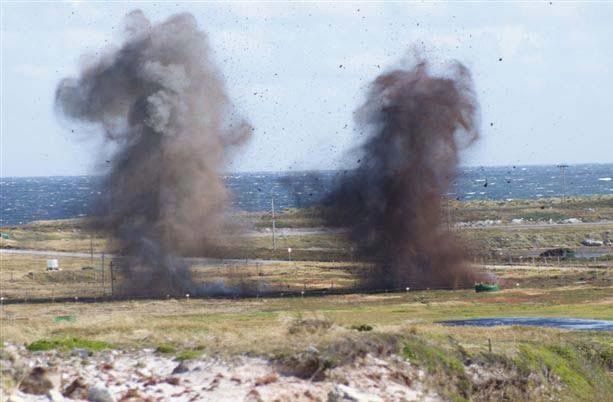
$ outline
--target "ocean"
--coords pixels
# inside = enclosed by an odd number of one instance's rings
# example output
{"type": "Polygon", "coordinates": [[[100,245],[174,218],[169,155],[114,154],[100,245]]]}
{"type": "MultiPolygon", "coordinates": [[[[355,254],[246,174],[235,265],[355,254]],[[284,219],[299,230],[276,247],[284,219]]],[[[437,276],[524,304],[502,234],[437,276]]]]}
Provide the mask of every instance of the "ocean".
{"type": "MultiPolygon", "coordinates": [[[[563,179],[561,169],[554,165],[544,166],[470,167],[462,169],[449,195],[462,200],[481,199],[504,200],[548,197],[590,195],[613,195],[613,164],[584,164],[567,166],[563,179]]],[[[35,220],[56,219],[87,216],[92,213],[97,195],[101,192],[101,178],[97,176],[63,176],[59,177],[0,177],[0,225],[21,225],[35,220]]],[[[273,172],[229,174],[223,177],[233,196],[232,203],[234,208],[250,212],[269,210],[271,205],[271,197],[274,197],[276,208],[305,207],[315,205],[329,190],[335,179],[343,171],[325,171],[321,172],[273,172]]]]}

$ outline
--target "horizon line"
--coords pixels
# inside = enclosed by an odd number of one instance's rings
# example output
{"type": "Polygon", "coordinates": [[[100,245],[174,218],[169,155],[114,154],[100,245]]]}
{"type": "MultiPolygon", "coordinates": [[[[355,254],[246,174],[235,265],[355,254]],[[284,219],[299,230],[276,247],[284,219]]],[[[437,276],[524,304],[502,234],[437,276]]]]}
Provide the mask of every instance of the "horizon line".
{"type": "MultiPolygon", "coordinates": [[[[613,162],[591,162],[573,163],[560,162],[553,164],[512,164],[490,165],[467,165],[459,166],[459,169],[498,168],[513,167],[543,167],[548,166],[553,167],[557,167],[562,164],[566,165],[569,167],[591,165],[613,165],[613,162]]],[[[332,172],[352,170],[356,168],[349,168],[345,169],[312,169],[290,170],[264,170],[242,171],[222,172],[219,174],[225,176],[228,175],[251,174],[292,173],[332,172]]],[[[6,176],[0,175],[0,179],[19,178],[38,178],[61,177],[74,177],[97,176],[104,176],[104,173],[87,173],[83,174],[65,174],[43,175],[20,175],[6,176]]]]}

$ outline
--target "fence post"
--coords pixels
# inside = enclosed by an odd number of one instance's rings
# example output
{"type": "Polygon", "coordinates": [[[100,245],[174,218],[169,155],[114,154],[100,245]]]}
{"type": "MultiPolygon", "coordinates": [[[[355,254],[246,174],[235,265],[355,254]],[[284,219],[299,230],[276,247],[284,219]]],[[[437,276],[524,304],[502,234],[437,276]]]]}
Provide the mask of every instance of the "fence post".
{"type": "Polygon", "coordinates": [[[110,274],[111,292],[111,299],[114,295],[114,275],[113,266],[113,262],[111,259],[110,266],[110,274]]]}
{"type": "Polygon", "coordinates": [[[105,282],[105,266],[104,261],[105,255],[106,254],[102,253],[101,260],[101,277],[102,291],[102,295],[104,296],[106,295],[105,282]]]}

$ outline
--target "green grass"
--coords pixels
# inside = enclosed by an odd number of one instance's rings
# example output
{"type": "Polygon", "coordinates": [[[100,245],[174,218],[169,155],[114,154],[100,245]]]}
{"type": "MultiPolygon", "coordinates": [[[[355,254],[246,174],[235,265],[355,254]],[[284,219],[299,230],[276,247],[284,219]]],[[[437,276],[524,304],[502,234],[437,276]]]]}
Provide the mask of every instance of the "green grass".
{"type": "MultiPolygon", "coordinates": [[[[564,386],[569,400],[583,400],[588,401],[606,398],[610,395],[605,391],[613,389],[613,382],[606,370],[611,364],[610,360],[593,359],[586,355],[585,349],[572,344],[542,345],[525,343],[519,346],[521,353],[517,359],[518,364],[531,372],[539,374],[544,381],[553,374],[557,377],[564,386]]],[[[599,345],[593,344],[586,347],[590,351],[599,345]]],[[[609,344],[609,349],[606,353],[611,353],[611,348],[609,344]]]]}
{"type": "Polygon", "coordinates": [[[176,352],[176,348],[174,345],[168,344],[161,344],[156,348],[156,352],[158,353],[165,354],[169,354],[174,353],[176,352]]]}
{"type": "Polygon", "coordinates": [[[467,400],[470,393],[470,382],[465,374],[464,365],[461,359],[461,353],[454,349],[450,350],[444,348],[427,341],[420,337],[413,335],[404,340],[403,356],[411,362],[415,363],[427,370],[430,380],[441,393],[449,397],[454,396],[456,400],[467,400]]]}
{"type": "MultiPolygon", "coordinates": [[[[606,400],[613,385],[610,369],[612,363],[610,356],[605,359],[594,359],[590,355],[596,348],[601,354],[610,353],[613,348],[605,339],[603,343],[576,343],[566,342],[540,343],[525,341],[518,343],[518,352],[514,355],[486,352],[467,352],[455,338],[439,339],[412,335],[404,339],[403,355],[410,361],[427,370],[430,383],[442,394],[453,400],[482,400],[484,395],[480,395],[484,389],[483,384],[475,384],[466,370],[470,364],[475,365],[491,371],[495,369],[506,374],[497,379],[498,385],[511,400],[540,400],[549,397],[549,393],[554,394],[556,389],[561,388],[558,396],[563,400],[578,401],[606,400]],[[539,388],[549,389],[543,394],[535,394],[539,388]]],[[[495,395],[489,395],[488,399],[499,399],[495,395]]]]}
{"type": "Polygon", "coordinates": [[[30,351],[44,351],[56,349],[59,350],[71,350],[76,348],[89,350],[92,351],[97,351],[115,348],[112,344],[102,341],[91,340],[66,337],[68,338],[52,339],[40,339],[29,344],[25,347],[30,351]]]}
{"type": "Polygon", "coordinates": [[[176,355],[175,360],[179,361],[183,361],[195,359],[201,357],[203,353],[202,350],[183,350],[176,355]]]}

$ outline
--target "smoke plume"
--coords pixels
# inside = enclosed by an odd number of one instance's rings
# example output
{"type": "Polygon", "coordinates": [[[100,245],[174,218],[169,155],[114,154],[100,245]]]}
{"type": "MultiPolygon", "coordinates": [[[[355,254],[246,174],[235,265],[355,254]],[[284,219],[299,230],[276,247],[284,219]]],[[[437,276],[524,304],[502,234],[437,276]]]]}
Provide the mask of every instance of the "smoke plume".
{"type": "Polygon", "coordinates": [[[327,218],[330,223],[349,227],[351,238],[362,257],[375,263],[375,268],[364,275],[364,285],[372,288],[393,289],[408,287],[454,287],[472,284],[476,277],[467,264],[464,248],[443,225],[441,206],[443,196],[447,191],[458,167],[460,151],[478,140],[478,108],[470,73],[462,64],[455,63],[444,76],[433,76],[426,60],[419,60],[416,64],[382,74],[371,84],[366,101],[356,112],[356,122],[367,137],[355,156],[359,163],[359,168],[341,175],[336,187],[323,203],[327,206],[327,218]]]}
{"type": "Polygon", "coordinates": [[[98,226],[120,242],[121,254],[126,257],[127,294],[142,295],[197,293],[186,266],[178,256],[185,255],[202,255],[215,243],[213,235],[220,229],[229,195],[220,174],[232,150],[244,143],[252,131],[250,125],[238,116],[228,98],[222,76],[214,64],[206,35],[197,26],[195,18],[190,14],[177,14],[158,24],[152,24],[138,9],[125,17],[126,38],[120,48],[106,51],[83,66],[78,77],[62,79],[56,91],[56,107],[68,118],[95,125],[114,150],[100,200],[98,226]]]}

